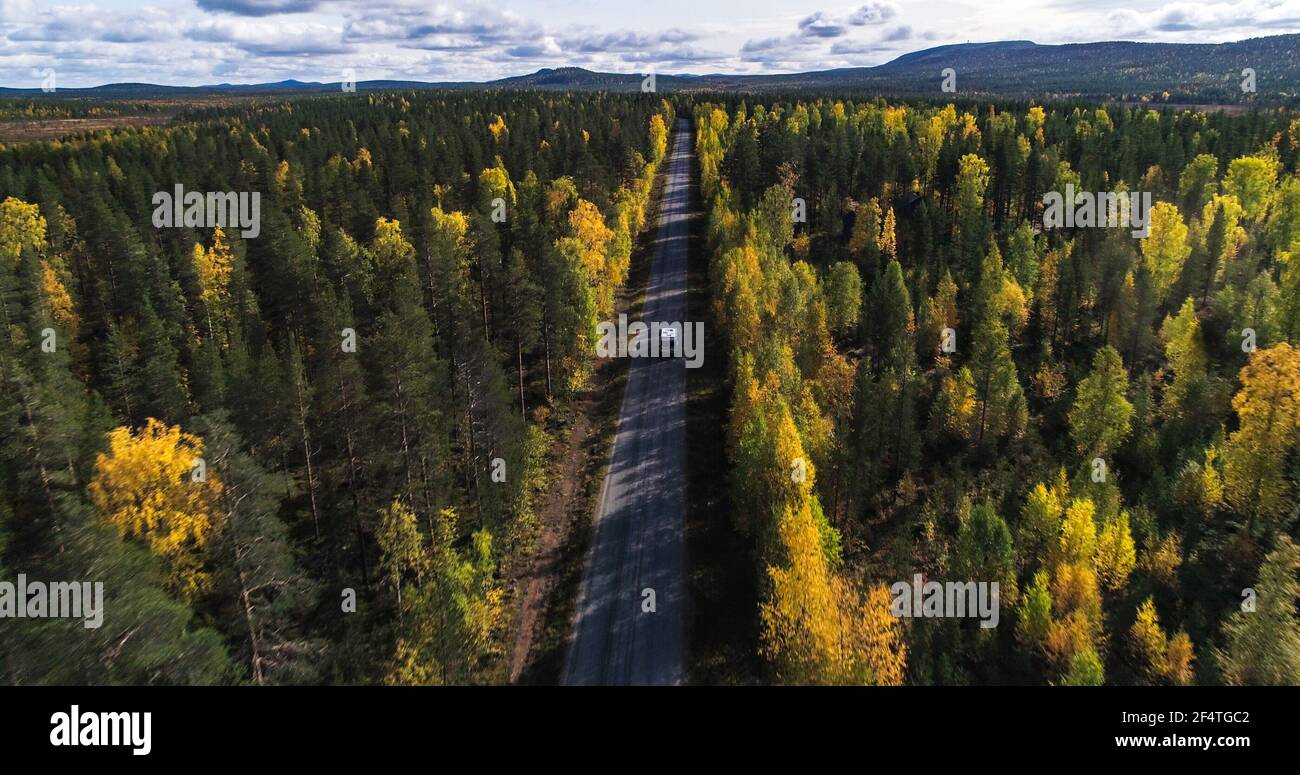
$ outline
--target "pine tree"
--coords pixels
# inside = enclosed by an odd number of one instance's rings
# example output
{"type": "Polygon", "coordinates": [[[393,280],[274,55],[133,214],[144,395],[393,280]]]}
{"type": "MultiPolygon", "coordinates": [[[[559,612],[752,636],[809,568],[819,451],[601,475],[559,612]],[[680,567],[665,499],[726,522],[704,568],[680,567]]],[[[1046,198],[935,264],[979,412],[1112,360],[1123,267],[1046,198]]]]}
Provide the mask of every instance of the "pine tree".
{"type": "Polygon", "coordinates": [[[1266,556],[1255,584],[1256,609],[1233,612],[1224,625],[1225,646],[1218,656],[1225,683],[1232,685],[1294,685],[1300,682],[1300,623],[1296,615],[1296,601],[1300,594],[1300,586],[1295,577],[1296,569],[1300,564],[1300,550],[1285,536],[1280,536],[1275,549],[1266,556]]]}
{"type": "Polygon", "coordinates": [[[1104,682],[1104,672],[1102,663],[1095,650],[1088,648],[1077,652],[1070,659],[1068,670],[1061,680],[1062,685],[1071,686],[1101,686],[1104,682]]]}
{"type": "Polygon", "coordinates": [[[1128,381],[1122,360],[1113,347],[1105,346],[1098,350],[1093,361],[1092,373],[1079,383],[1075,401],[1069,412],[1070,428],[1078,451],[1087,459],[1108,456],[1129,435],[1134,408],[1127,398],[1128,381]]]}
{"type": "Polygon", "coordinates": [[[959,159],[956,185],[954,222],[956,227],[955,244],[960,262],[967,268],[966,276],[973,276],[988,238],[989,230],[988,218],[985,213],[985,193],[990,181],[990,169],[986,161],[976,154],[966,154],[959,159]]]}
{"type": "Polygon", "coordinates": [[[862,282],[856,266],[849,262],[837,262],[832,267],[826,281],[826,295],[828,323],[832,331],[841,335],[853,329],[859,321],[862,305],[862,282]]]}
{"type": "Polygon", "coordinates": [[[179,365],[179,354],[165,323],[157,314],[152,303],[147,300],[143,305],[139,326],[140,344],[134,369],[136,374],[135,381],[142,392],[139,411],[143,415],[169,422],[177,422],[186,419],[189,414],[189,395],[179,365]]]}
{"type": "Polygon", "coordinates": [[[1016,540],[1021,565],[1031,567],[1040,563],[1050,549],[1054,548],[1061,528],[1061,522],[1064,515],[1064,506],[1057,491],[1040,482],[1031,491],[1021,511],[1016,540]]]}
{"type": "Polygon", "coordinates": [[[1203,207],[1201,219],[1204,231],[1203,244],[1199,252],[1204,264],[1199,271],[1201,298],[1204,303],[1225,271],[1229,269],[1247,238],[1246,232],[1239,224],[1243,214],[1243,209],[1238,199],[1231,195],[1224,196],[1214,195],[1203,207]]]}
{"type": "Polygon", "coordinates": [[[881,264],[880,248],[881,236],[881,208],[877,199],[873,197],[865,203],[858,205],[855,212],[855,218],[848,247],[851,256],[857,264],[863,275],[870,278],[875,276],[881,264]]]}
{"type": "Polygon", "coordinates": [[[449,415],[454,411],[446,364],[437,357],[434,346],[432,326],[418,300],[418,290],[412,285],[404,284],[395,290],[393,307],[380,314],[374,339],[367,346],[366,364],[370,369],[370,387],[368,394],[374,402],[375,440],[381,453],[374,456],[382,473],[384,490],[389,493],[401,494],[406,503],[417,504],[426,514],[447,504],[440,494],[444,467],[449,458],[449,415]]]}
{"type": "Polygon", "coordinates": [[[997,514],[991,501],[986,500],[969,509],[968,515],[960,521],[954,549],[955,567],[963,578],[998,583],[1000,600],[1004,600],[1010,605],[1015,605],[1019,598],[1015,575],[1015,551],[1010,531],[1002,517],[997,514]]]}
{"type": "Polygon", "coordinates": [[[1218,159],[1210,154],[1199,154],[1184,167],[1179,179],[1179,194],[1183,210],[1193,213],[1200,211],[1204,206],[1218,191],[1217,173],[1218,169],[1218,159]]]}
{"type": "Polygon", "coordinates": [[[862,321],[866,329],[865,338],[871,340],[875,363],[880,366],[900,366],[908,360],[906,352],[914,347],[912,339],[915,333],[915,326],[911,303],[910,294],[905,284],[900,264],[896,261],[890,261],[881,280],[873,289],[872,315],[862,321]]]}
{"type": "Polygon", "coordinates": [[[975,332],[971,358],[969,365],[974,393],[975,406],[971,417],[972,426],[967,437],[979,448],[983,448],[987,441],[1016,436],[1022,432],[1027,421],[1027,409],[1015,366],[1010,355],[1007,330],[999,321],[991,319],[981,322],[975,332]]]}
{"type": "Polygon", "coordinates": [[[241,446],[241,440],[223,415],[206,415],[197,420],[211,464],[222,485],[214,504],[222,531],[212,543],[213,565],[218,568],[214,583],[225,600],[238,601],[228,632],[237,633],[237,652],[250,667],[251,680],[256,684],[314,683],[321,678],[319,668],[323,645],[303,631],[316,590],[297,564],[284,524],[278,516],[281,498],[277,482],[241,446]]]}
{"type": "Polygon", "coordinates": [[[1039,570],[1021,596],[1017,612],[1016,636],[1021,643],[1036,648],[1043,648],[1051,627],[1052,598],[1048,583],[1048,572],[1039,570]]]}
{"type": "Polygon", "coordinates": [[[452,509],[441,510],[434,521],[433,549],[415,527],[417,518],[398,500],[382,519],[380,535],[382,566],[391,579],[405,575],[409,583],[399,606],[402,618],[395,652],[384,681],[391,684],[463,684],[480,678],[483,660],[491,654],[493,636],[501,621],[502,593],[493,578],[492,539],[485,530],[473,533],[468,551],[463,554],[454,547],[457,517],[452,509]]]}

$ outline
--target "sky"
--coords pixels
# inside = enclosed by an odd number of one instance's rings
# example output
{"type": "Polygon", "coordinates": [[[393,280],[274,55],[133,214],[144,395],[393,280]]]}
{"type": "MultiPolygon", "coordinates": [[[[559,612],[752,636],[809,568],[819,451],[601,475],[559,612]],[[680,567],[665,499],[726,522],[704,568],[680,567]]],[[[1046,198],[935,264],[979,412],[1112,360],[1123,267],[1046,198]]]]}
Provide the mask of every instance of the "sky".
{"type": "Polygon", "coordinates": [[[1300,0],[1226,0],[1220,3],[1155,0],[992,0],[860,0],[856,2],[733,0],[287,0],[0,0],[0,86],[39,87],[51,68],[61,88],[124,82],[189,85],[268,82],[289,79],[328,81],[390,79],[429,81],[488,80],[562,65],[622,73],[778,73],[881,64],[904,53],[950,43],[1014,40],[1055,43],[1113,40],[1218,42],[1300,31],[1300,0]]]}

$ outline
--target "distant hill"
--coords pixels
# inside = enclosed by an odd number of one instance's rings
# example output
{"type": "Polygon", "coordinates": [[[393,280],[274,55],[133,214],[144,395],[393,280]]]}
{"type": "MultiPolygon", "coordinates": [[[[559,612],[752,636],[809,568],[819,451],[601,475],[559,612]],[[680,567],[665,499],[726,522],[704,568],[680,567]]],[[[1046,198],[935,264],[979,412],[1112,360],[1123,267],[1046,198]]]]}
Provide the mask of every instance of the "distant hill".
{"type": "MultiPolygon", "coordinates": [[[[1241,101],[1244,68],[1255,69],[1257,94],[1283,100],[1300,95],[1300,35],[1282,35],[1221,44],[1195,44],[1107,42],[1045,46],[1026,41],[943,46],[907,54],[879,67],[841,72],[835,80],[870,87],[891,86],[900,91],[927,91],[936,88],[942,68],[951,67],[957,72],[958,91],[972,90],[1005,95],[1073,95],[1114,97],[1133,96],[1159,96],[1166,92],[1173,98],[1186,98],[1241,101]]],[[[813,79],[824,78],[832,73],[818,73],[813,79]]]]}
{"type": "MultiPolygon", "coordinates": [[[[219,84],[189,87],[159,85],[140,83],[115,83],[86,88],[59,88],[53,94],[45,94],[39,89],[21,89],[0,87],[0,97],[40,98],[45,97],[124,99],[185,97],[190,96],[287,94],[317,92],[340,92],[341,83],[304,82],[292,79],[278,82],[255,84],[219,84]]],[[[445,88],[461,84],[437,84],[413,81],[380,80],[358,83],[358,90],[379,90],[445,88]]],[[[468,85],[479,87],[484,85],[476,83],[468,85]]]]}
{"type": "MultiPolygon", "coordinates": [[[[908,53],[880,66],[768,75],[656,75],[657,91],[826,91],[939,96],[943,69],[954,68],[958,95],[1048,98],[1089,97],[1119,99],[1151,99],[1174,102],[1242,102],[1242,69],[1255,69],[1258,100],[1272,103],[1300,101],[1300,33],[1217,44],[1150,43],[1120,41],[1055,45],[1018,41],[946,45],[908,53]]],[[[486,82],[363,81],[356,84],[357,90],[428,89],[517,89],[633,91],[641,88],[643,75],[596,72],[576,67],[562,67],[486,82]]],[[[175,87],[130,83],[111,84],[85,89],[60,89],[53,97],[127,98],[339,92],[340,83],[288,81],[249,85],[225,84],[195,87],[175,87]]],[[[0,88],[1,97],[42,97],[39,89],[0,88]]]]}
{"type": "Polygon", "coordinates": [[[944,68],[954,69],[958,94],[1033,97],[1161,98],[1171,101],[1242,102],[1242,69],[1255,69],[1257,96],[1273,103],[1300,98],[1300,35],[1292,34],[1218,44],[1111,42],[1043,46],[1029,41],[1012,41],[947,45],[910,53],[878,66],[765,76],[713,76],[690,83],[692,88],[759,90],[826,90],[875,92],[885,94],[939,94],[944,68]]]}

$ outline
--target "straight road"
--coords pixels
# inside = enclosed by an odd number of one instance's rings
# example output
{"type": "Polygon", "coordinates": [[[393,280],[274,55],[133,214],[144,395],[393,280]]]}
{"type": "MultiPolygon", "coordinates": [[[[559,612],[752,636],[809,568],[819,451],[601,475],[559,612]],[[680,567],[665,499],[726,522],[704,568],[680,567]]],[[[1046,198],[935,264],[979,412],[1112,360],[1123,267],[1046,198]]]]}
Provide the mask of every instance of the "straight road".
{"type": "MultiPolygon", "coordinates": [[[[682,358],[632,358],[611,459],[604,482],[579,597],[577,617],[562,680],[569,685],[671,685],[685,682],[685,625],[686,620],[685,525],[685,367],[682,358]],[[644,590],[653,590],[654,612],[643,611],[644,590]]],[[[679,120],[668,162],[651,268],[641,321],[686,324],[688,255],[693,149],[689,121],[679,120]]]]}

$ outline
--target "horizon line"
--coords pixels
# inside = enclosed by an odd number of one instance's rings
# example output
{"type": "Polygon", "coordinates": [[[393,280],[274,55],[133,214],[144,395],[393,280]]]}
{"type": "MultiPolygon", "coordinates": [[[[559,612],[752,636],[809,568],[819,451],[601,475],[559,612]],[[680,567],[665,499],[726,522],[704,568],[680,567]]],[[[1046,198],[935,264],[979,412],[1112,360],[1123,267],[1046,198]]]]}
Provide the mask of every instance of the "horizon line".
{"type": "MultiPolygon", "coordinates": [[[[884,66],[909,55],[949,48],[981,46],[999,44],[1025,43],[1036,47],[1051,48],[1120,43],[1150,46],[1221,46],[1271,38],[1300,37],[1300,33],[1280,33],[1273,35],[1258,35],[1214,43],[1192,42],[1146,41],[1127,39],[1108,39],[1044,44],[1028,39],[1003,39],[950,43],[904,51],[880,63],[819,69],[777,70],[753,73],[745,72],[657,72],[652,69],[644,72],[618,72],[590,69],[580,65],[560,64],[485,80],[424,80],[416,78],[386,77],[357,80],[356,85],[383,82],[409,83],[432,87],[455,84],[486,86],[502,81],[550,71],[569,69],[600,75],[628,77],[645,77],[649,75],[678,78],[755,78],[828,72],[840,70],[871,69],[884,66]]],[[[110,87],[143,86],[176,89],[191,89],[246,88],[294,83],[306,86],[336,86],[346,82],[342,80],[326,81],[302,80],[306,77],[291,76],[276,81],[228,82],[186,85],[140,81],[112,81],[89,86],[59,87],[53,94],[63,91],[88,91],[110,87]]],[[[0,92],[33,92],[45,94],[39,86],[0,86],[0,92]]]]}

